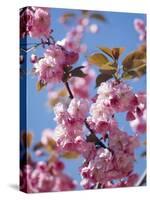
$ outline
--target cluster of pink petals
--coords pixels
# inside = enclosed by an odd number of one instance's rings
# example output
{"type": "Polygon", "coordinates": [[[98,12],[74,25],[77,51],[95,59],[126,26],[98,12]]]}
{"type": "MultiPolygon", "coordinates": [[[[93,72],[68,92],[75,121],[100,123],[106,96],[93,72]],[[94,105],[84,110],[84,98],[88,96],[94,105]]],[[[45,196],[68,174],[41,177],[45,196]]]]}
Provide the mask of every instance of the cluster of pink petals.
{"type": "Polygon", "coordinates": [[[82,178],[81,185],[86,189],[90,189],[94,188],[99,185],[99,187],[103,188],[105,187],[109,187],[110,183],[118,181],[121,187],[122,186],[132,183],[132,186],[134,181],[137,181],[137,175],[133,182],[133,180],[130,176],[132,175],[134,167],[135,156],[134,153],[135,148],[138,147],[139,143],[138,139],[136,137],[130,136],[126,133],[118,129],[115,130],[112,130],[112,131],[109,136],[109,149],[105,148],[106,149],[102,148],[97,149],[95,148],[87,149],[87,151],[89,151],[90,156],[86,157],[86,158],[81,168],[81,175],[83,179],[82,178]]]}
{"type": "Polygon", "coordinates": [[[62,103],[59,103],[55,106],[54,111],[56,118],[55,116],[56,123],[57,121],[57,126],[55,130],[55,137],[57,142],[58,150],[62,151],[60,152],[67,151],[72,151],[80,153],[86,149],[83,147],[87,145],[84,138],[83,133],[83,127],[85,118],[88,111],[88,101],[83,99],[75,98],[73,99],[72,99],[68,106],[62,103]]]}
{"type": "Polygon", "coordinates": [[[146,39],[146,26],[143,20],[139,19],[135,19],[134,22],[134,26],[135,30],[139,33],[139,40],[141,41],[145,41],[146,39]]]}
{"type": "Polygon", "coordinates": [[[20,20],[20,36],[23,37],[27,35],[30,35],[28,36],[38,38],[41,37],[48,37],[50,33],[50,30],[51,18],[49,14],[47,9],[46,8],[32,7],[27,7],[23,13],[21,13],[20,20]]]}
{"type": "Polygon", "coordinates": [[[132,128],[137,134],[141,134],[146,133],[146,94],[142,92],[138,93],[136,95],[138,103],[137,106],[133,107],[135,108],[133,109],[129,112],[131,114],[129,115],[128,113],[128,118],[127,118],[130,122],[130,124],[132,128]]]}
{"type": "Polygon", "coordinates": [[[74,96],[76,96],[82,98],[89,98],[90,94],[90,85],[95,78],[95,72],[88,63],[83,63],[83,66],[86,66],[81,70],[86,74],[87,74],[84,78],[74,77],[73,76],[70,82],[71,84],[71,89],[73,92],[74,96]]]}
{"type": "Polygon", "coordinates": [[[62,79],[64,72],[64,67],[65,67],[74,63],[78,60],[78,54],[70,51],[71,52],[66,51],[65,49],[60,46],[59,46],[56,44],[51,44],[48,49],[47,48],[44,54],[44,57],[39,59],[34,65],[35,73],[38,74],[39,80],[44,84],[55,82],[60,82],[62,79]]]}
{"type": "Polygon", "coordinates": [[[129,121],[134,120],[133,116],[131,116],[132,112],[130,111],[134,111],[138,106],[139,102],[137,96],[127,84],[121,81],[109,80],[111,81],[104,82],[99,86],[98,91],[97,97],[95,101],[96,102],[91,105],[90,112],[91,116],[88,117],[88,122],[90,126],[96,133],[100,133],[104,136],[107,131],[110,131],[111,128],[117,127],[117,124],[114,118],[114,115],[118,112],[127,112],[127,120],[129,121]]]}
{"type": "Polygon", "coordinates": [[[35,163],[25,165],[20,174],[22,183],[21,181],[20,187],[21,191],[27,192],[29,193],[46,192],[50,192],[74,190],[76,186],[76,183],[67,175],[63,173],[64,165],[61,161],[57,160],[56,160],[53,162],[47,163],[43,161],[42,161],[35,163]]]}

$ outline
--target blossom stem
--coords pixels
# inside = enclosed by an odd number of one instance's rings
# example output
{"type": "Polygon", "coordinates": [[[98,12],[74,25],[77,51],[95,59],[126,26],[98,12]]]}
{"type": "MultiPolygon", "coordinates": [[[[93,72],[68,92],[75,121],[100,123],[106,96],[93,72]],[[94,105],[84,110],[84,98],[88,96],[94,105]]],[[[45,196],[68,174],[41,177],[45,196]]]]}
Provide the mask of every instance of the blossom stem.
{"type": "Polygon", "coordinates": [[[69,98],[71,99],[75,98],[74,97],[71,90],[68,82],[65,82],[65,85],[69,94],[69,98]]]}

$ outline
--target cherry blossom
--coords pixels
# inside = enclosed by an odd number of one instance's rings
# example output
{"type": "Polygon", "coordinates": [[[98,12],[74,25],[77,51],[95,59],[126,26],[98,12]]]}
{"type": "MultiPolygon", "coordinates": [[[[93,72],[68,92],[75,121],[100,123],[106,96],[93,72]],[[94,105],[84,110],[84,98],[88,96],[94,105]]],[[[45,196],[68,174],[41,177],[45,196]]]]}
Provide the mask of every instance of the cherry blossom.
{"type": "Polygon", "coordinates": [[[54,112],[56,116],[55,119],[58,125],[55,130],[55,134],[57,138],[57,144],[59,149],[67,151],[74,151],[81,152],[83,146],[81,145],[84,145],[85,141],[83,133],[83,127],[85,118],[88,111],[88,104],[87,100],[79,99],[75,98],[71,100],[69,106],[59,103],[54,107],[54,112]]]}
{"type": "Polygon", "coordinates": [[[55,191],[53,192],[60,191],[64,191],[71,190],[75,189],[76,185],[76,184],[70,177],[63,173],[64,165],[61,161],[55,160],[54,162],[50,163],[49,164],[42,161],[35,163],[26,165],[21,172],[20,176],[22,181],[20,186],[22,191],[30,193],[44,192],[55,191]]]}
{"type": "Polygon", "coordinates": [[[139,40],[141,41],[145,41],[146,39],[146,27],[144,21],[140,19],[135,19],[134,22],[134,26],[135,30],[139,33],[139,40]]]}

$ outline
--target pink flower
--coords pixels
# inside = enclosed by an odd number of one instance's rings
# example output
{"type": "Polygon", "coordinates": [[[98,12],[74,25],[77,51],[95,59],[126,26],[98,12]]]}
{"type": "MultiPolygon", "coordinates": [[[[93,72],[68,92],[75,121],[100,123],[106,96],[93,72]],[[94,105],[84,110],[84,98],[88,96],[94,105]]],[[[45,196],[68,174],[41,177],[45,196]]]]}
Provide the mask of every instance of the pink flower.
{"type": "Polygon", "coordinates": [[[27,35],[28,35],[30,30],[31,30],[33,19],[33,11],[30,10],[30,8],[26,8],[23,12],[21,9],[20,14],[20,37],[23,38],[27,35]]]}
{"type": "Polygon", "coordinates": [[[146,97],[145,93],[141,92],[136,94],[137,101],[138,103],[133,107],[132,112],[134,113],[135,119],[131,121],[130,122],[131,128],[138,134],[142,134],[146,132],[146,97]]]}
{"type": "Polygon", "coordinates": [[[59,151],[63,152],[64,151],[74,151],[79,152],[84,151],[83,147],[86,145],[85,142],[85,140],[83,134],[83,127],[85,118],[88,111],[88,103],[86,100],[74,98],[74,99],[71,100],[69,105],[68,106],[61,103],[58,103],[54,108],[54,112],[56,116],[55,119],[57,123],[57,126],[55,130],[55,136],[57,143],[57,144],[59,151]]]}
{"type": "Polygon", "coordinates": [[[87,120],[90,126],[96,133],[100,133],[105,137],[106,131],[110,131],[111,127],[117,127],[117,124],[114,118],[115,114],[119,112],[127,112],[127,120],[130,121],[135,119],[135,116],[134,111],[138,104],[139,104],[138,101],[137,97],[132,90],[128,85],[122,82],[118,82],[114,80],[112,81],[113,80],[106,82],[105,82],[100,85],[97,92],[98,94],[96,98],[94,103],[91,106],[90,111],[90,115],[87,120]]]}
{"type": "Polygon", "coordinates": [[[49,14],[47,9],[43,8],[35,7],[29,7],[22,11],[21,10],[20,23],[20,36],[22,37],[26,37],[24,36],[29,35],[31,37],[38,37],[36,38],[43,37],[48,37],[50,33],[51,18],[49,14]]]}
{"type": "Polygon", "coordinates": [[[63,70],[61,66],[56,64],[55,61],[52,57],[45,57],[41,59],[35,64],[34,65],[35,71],[38,75],[39,76],[39,80],[44,84],[46,84],[52,82],[60,82],[62,78],[63,74],[63,70]]]}
{"type": "Polygon", "coordinates": [[[41,8],[37,8],[34,13],[32,21],[32,26],[29,32],[29,35],[32,37],[38,37],[36,38],[43,36],[48,37],[50,33],[50,25],[51,21],[50,16],[47,10],[41,8]]]}
{"type": "Polygon", "coordinates": [[[141,31],[142,33],[144,29],[145,31],[145,24],[143,20],[139,19],[135,19],[134,22],[134,26],[136,31],[140,33],[141,31]]]}
{"type": "Polygon", "coordinates": [[[135,19],[134,22],[134,26],[135,30],[139,33],[139,40],[141,41],[145,41],[146,39],[146,27],[144,21],[140,19],[135,19]]]}
{"type": "Polygon", "coordinates": [[[21,179],[21,191],[27,192],[30,193],[44,192],[61,191],[74,190],[76,185],[74,181],[67,175],[63,173],[64,165],[62,162],[56,159],[55,161],[48,163],[50,164],[41,161],[34,164],[26,165],[21,171],[21,175],[20,173],[21,179]]]}
{"type": "Polygon", "coordinates": [[[34,64],[35,71],[39,76],[39,80],[43,83],[45,84],[54,82],[59,82],[62,80],[63,74],[63,65],[65,61],[65,55],[63,50],[59,46],[55,45],[50,45],[50,46],[46,51],[44,54],[44,57],[40,59],[37,63],[34,64]]]}
{"type": "MultiPolygon", "coordinates": [[[[118,181],[121,187],[128,185],[126,184],[130,185],[134,184],[137,179],[137,176],[130,176],[133,171],[134,167],[134,157],[135,159],[134,151],[135,149],[139,144],[137,137],[130,136],[126,133],[123,132],[118,129],[113,129],[109,135],[109,149],[105,148],[106,149],[102,148],[97,149],[93,147],[94,148],[87,148],[85,156],[85,160],[82,166],[81,167],[81,174],[82,178],[81,185],[86,189],[90,189],[94,188],[99,185],[101,188],[106,187],[111,187],[110,183],[118,181]]],[[[115,183],[112,186],[114,185],[115,188],[115,183]]]]}

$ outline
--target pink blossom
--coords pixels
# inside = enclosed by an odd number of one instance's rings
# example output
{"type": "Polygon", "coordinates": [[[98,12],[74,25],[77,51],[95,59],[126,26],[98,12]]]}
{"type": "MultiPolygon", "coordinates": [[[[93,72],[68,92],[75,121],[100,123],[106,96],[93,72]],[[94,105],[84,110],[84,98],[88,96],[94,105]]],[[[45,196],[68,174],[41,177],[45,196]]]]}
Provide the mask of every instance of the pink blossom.
{"type": "Polygon", "coordinates": [[[46,50],[43,57],[37,61],[34,65],[34,70],[36,75],[37,74],[39,76],[39,80],[43,83],[45,84],[52,83],[60,82],[62,80],[64,73],[64,68],[71,64],[75,63],[78,59],[79,58],[78,53],[72,52],[73,51],[68,52],[68,51],[57,44],[51,44],[46,50]]]}
{"type": "Polygon", "coordinates": [[[38,60],[37,56],[34,54],[32,54],[30,59],[32,63],[36,63],[38,60]]]}
{"type": "Polygon", "coordinates": [[[135,19],[134,22],[134,26],[135,30],[139,33],[139,40],[141,41],[145,41],[146,39],[146,26],[143,20],[139,19],[135,19]]]}
{"type": "Polygon", "coordinates": [[[142,134],[146,132],[146,97],[145,93],[141,92],[136,94],[137,102],[138,102],[132,109],[133,115],[134,113],[135,119],[131,121],[130,122],[131,128],[138,134],[142,134]]]}
{"type": "MultiPolygon", "coordinates": [[[[135,156],[134,151],[136,147],[138,147],[139,143],[138,139],[136,137],[130,136],[126,133],[121,131],[118,129],[113,129],[109,135],[109,149],[105,148],[106,149],[102,148],[97,149],[93,147],[94,148],[87,148],[87,152],[89,152],[90,157],[86,152],[87,155],[83,164],[81,167],[81,173],[82,179],[81,184],[84,188],[88,189],[92,189],[98,185],[102,188],[105,187],[110,187],[109,182],[115,181],[119,181],[120,185],[120,187],[123,186],[132,184],[137,180],[137,176],[130,177],[131,173],[132,171],[133,173],[134,166],[134,162],[135,156]]],[[[114,186],[115,188],[115,183],[114,186]]]]}
{"type": "Polygon", "coordinates": [[[37,8],[34,13],[32,21],[32,26],[29,32],[29,35],[32,37],[39,37],[43,36],[48,37],[50,33],[50,25],[51,21],[50,16],[47,10],[45,10],[41,8],[37,8]]]}
{"type": "Polygon", "coordinates": [[[55,119],[57,123],[57,126],[55,130],[55,136],[59,150],[64,151],[75,151],[79,152],[83,151],[83,146],[85,146],[85,140],[83,134],[83,127],[85,118],[88,111],[88,103],[86,100],[74,98],[74,99],[71,100],[69,105],[68,106],[61,103],[58,103],[54,108],[54,112],[56,116],[55,119]]]}
{"type": "Polygon", "coordinates": [[[63,173],[64,166],[62,162],[56,159],[54,162],[48,163],[50,164],[41,161],[34,164],[27,165],[21,170],[21,174],[20,174],[22,182],[21,183],[20,189],[25,192],[32,193],[43,192],[62,191],[71,190],[75,189],[76,184],[75,183],[69,176],[63,173]]]}
{"type": "Polygon", "coordinates": [[[118,127],[114,117],[117,112],[127,112],[127,120],[134,120],[134,112],[131,111],[134,110],[138,103],[137,97],[136,96],[130,87],[126,84],[122,82],[118,82],[114,80],[112,81],[113,80],[110,81],[101,83],[99,87],[97,92],[98,94],[95,101],[91,106],[90,111],[90,115],[87,119],[88,122],[91,128],[97,132],[95,133],[101,133],[104,137],[107,131],[109,131],[112,126],[118,127]]]}
{"type": "Polygon", "coordinates": [[[51,18],[49,14],[47,9],[43,8],[35,7],[29,7],[22,11],[21,10],[20,23],[20,36],[22,37],[26,37],[24,36],[29,35],[31,37],[38,37],[36,38],[43,37],[48,37],[50,33],[51,18]]]}
{"type": "Polygon", "coordinates": [[[30,30],[31,30],[33,19],[33,11],[30,10],[30,8],[25,8],[25,9],[24,11],[20,11],[20,37],[23,38],[27,35],[28,35],[30,30]]]}
{"type": "Polygon", "coordinates": [[[39,76],[39,80],[45,84],[49,83],[50,82],[58,82],[62,80],[63,72],[63,65],[65,61],[65,56],[64,52],[59,46],[55,45],[50,45],[50,46],[46,51],[44,54],[44,57],[40,59],[37,63],[34,64],[35,71],[38,75],[39,76]]]}
{"type": "Polygon", "coordinates": [[[63,70],[61,66],[56,64],[54,59],[51,57],[45,57],[41,59],[35,64],[34,65],[35,71],[38,75],[39,76],[39,80],[44,84],[46,84],[50,82],[57,82],[61,81],[63,74],[63,70]]]}

